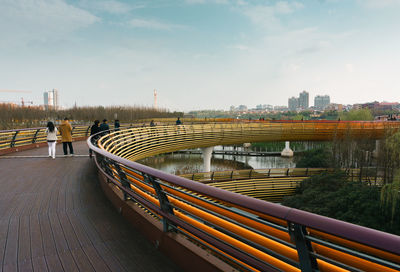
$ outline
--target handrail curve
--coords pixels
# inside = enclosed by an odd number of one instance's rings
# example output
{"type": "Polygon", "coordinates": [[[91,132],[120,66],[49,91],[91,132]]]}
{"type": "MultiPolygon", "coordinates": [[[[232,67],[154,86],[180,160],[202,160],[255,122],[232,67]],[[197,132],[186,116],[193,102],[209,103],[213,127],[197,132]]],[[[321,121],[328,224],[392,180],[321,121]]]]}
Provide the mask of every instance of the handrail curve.
{"type": "Polygon", "coordinates": [[[373,139],[381,139],[388,130],[398,130],[400,123],[376,122],[268,122],[258,123],[144,127],[122,130],[105,135],[93,143],[90,137],[87,144],[96,154],[96,159],[101,170],[128,195],[135,199],[147,199],[155,205],[146,206],[163,219],[178,225],[174,229],[182,228],[186,233],[194,230],[187,228],[187,222],[197,230],[192,235],[220,250],[224,249],[227,255],[259,270],[271,270],[271,265],[275,268],[287,271],[297,271],[301,269],[316,269],[326,271],[346,269],[352,271],[358,269],[374,271],[400,271],[400,237],[375,230],[249,197],[209,186],[148,167],[133,161],[149,156],[186,148],[202,147],[223,144],[233,144],[256,141],[279,140],[328,140],[336,137],[343,138],[349,136],[357,138],[366,137],[373,139]],[[266,225],[260,229],[267,240],[254,238],[253,222],[266,225]],[[281,246],[272,246],[271,238],[283,244],[288,241],[295,249],[293,256],[291,246],[283,250],[281,246]],[[228,223],[230,219],[217,219],[224,218],[228,214],[228,218],[235,214],[240,217],[240,221],[228,223]],[[212,214],[217,212],[217,217],[205,214],[202,209],[208,210],[212,214]],[[172,213],[167,213],[160,207],[171,207],[172,213]],[[215,241],[216,238],[229,246],[228,248],[215,241]],[[192,201],[195,196],[201,198],[196,198],[197,204],[192,201]],[[278,232],[279,238],[272,238],[278,232]],[[243,252],[247,257],[243,259],[243,252]]]}

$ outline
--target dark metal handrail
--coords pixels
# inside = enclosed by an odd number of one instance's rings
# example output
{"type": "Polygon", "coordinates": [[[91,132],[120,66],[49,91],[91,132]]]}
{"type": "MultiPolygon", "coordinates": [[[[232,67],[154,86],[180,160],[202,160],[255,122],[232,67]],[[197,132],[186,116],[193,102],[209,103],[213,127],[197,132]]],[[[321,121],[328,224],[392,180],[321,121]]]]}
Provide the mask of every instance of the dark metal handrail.
{"type": "MultiPolygon", "coordinates": [[[[295,237],[302,237],[302,243],[306,243],[303,249],[309,248],[306,244],[316,241],[310,241],[307,237],[308,231],[316,230],[343,239],[396,255],[400,255],[400,237],[398,236],[371,229],[303,211],[259,200],[216,188],[180,177],[163,172],[120,157],[99,148],[93,144],[90,137],[87,142],[90,148],[97,154],[99,161],[109,161],[108,168],[113,164],[117,164],[137,172],[151,177],[163,186],[163,181],[177,187],[184,188],[188,191],[217,200],[254,213],[261,216],[272,217],[286,222],[289,227],[288,231],[290,232],[293,225],[293,239],[298,239],[295,237]]],[[[182,224],[171,214],[166,214],[159,206],[156,210],[170,221],[175,223],[182,224]]],[[[130,189],[123,187],[123,191],[136,198],[137,194],[133,193],[130,189]]],[[[108,178],[118,185],[120,181],[114,177],[108,174],[108,178]]],[[[400,270],[400,266],[393,263],[389,262],[389,267],[400,270]]],[[[299,256],[309,256],[306,258],[314,258],[312,254],[299,254],[299,256]]],[[[228,254],[237,255],[231,247],[228,254]]],[[[103,167],[101,171],[106,174],[105,168],[99,163],[99,167],[103,167]]],[[[254,260],[250,260],[252,266],[254,260]]],[[[307,265],[313,265],[313,261],[307,265]]],[[[382,260],[381,264],[386,262],[382,260]]]]}
{"type": "Polygon", "coordinates": [[[395,253],[400,255],[400,237],[398,236],[360,226],[338,220],[275,204],[255,199],[198,183],[185,178],[166,173],[162,171],[116,156],[97,147],[92,144],[89,137],[87,141],[89,147],[97,153],[114,161],[155,177],[160,179],[202,194],[216,198],[232,204],[238,205],[255,211],[263,213],[288,221],[300,224],[335,235],[354,241],[395,253]]]}
{"type": "MultiPolygon", "coordinates": [[[[10,148],[38,143],[46,142],[46,137],[45,133],[46,127],[36,127],[34,128],[28,128],[8,130],[0,130],[0,150],[10,148]],[[23,134],[28,132],[30,134],[23,134]]],[[[90,129],[91,125],[72,125],[72,138],[74,139],[84,137],[88,137],[90,133],[90,129]]],[[[120,128],[125,128],[129,126],[123,124],[120,128]]]]}

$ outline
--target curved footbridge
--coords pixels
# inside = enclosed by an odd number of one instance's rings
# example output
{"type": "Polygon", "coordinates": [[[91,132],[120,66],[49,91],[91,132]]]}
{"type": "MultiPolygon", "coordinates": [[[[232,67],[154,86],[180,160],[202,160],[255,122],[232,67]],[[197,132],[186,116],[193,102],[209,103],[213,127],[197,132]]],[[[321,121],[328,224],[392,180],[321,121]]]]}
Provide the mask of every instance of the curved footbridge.
{"type": "MultiPolygon", "coordinates": [[[[217,145],[267,141],[312,140],[328,140],[346,138],[361,138],[380,139],[387,133],[399,130],[399,122],[249,122],[240,123],[168,126],[134,128],[109,134],[94,142],[88,141],[89,147],[96,152],[96,161],[103,188],[127,218],[144,218],[143,212],[155,220],[141,220],[139,226],[151,237],[162,235],[158,241],[161,249],[168,250],[163,242],[174,240],[177,247],[184,251],[193,251],[195,247],[218,259],[210,260],[215,269],[224,270],[218,260],[228,265],[233,269],[248,271],[400,271],[400,237],[325,217],[286,207],[252,198],[165,173],[139,164],[133,161],[150,156],[187,148],[207,147],[217,145]]],[[[196,269],[189,266],[188,270],[196,269]]]]}
{"type": "MultiPolygon", "coordinates": [[[[324,140],[346,137],[380,139],[387,133],[399,130],[400,123],[394,122],[255,122],[241,123],[144,127],[126,129],[108,134],[99,139],[88,139],[88,145],[96,153],[92,162],[86,157],[58,158],[54,160],[47,158],[34,158],[2,159],[0,163],[2,188],[0,201],[1,223],[0,249],[3,270],[64,270],[85,270],[140,271],[135,266],[144,267],[142,271],[177,271],[176,267],[156,251],[156,247],[186,271],[400,271],[400,237],[238,194],[165,173],[137,163],[136,160],[158,154],[188,148],[206,147],[223,144],[236,144],[259,141],[324,140]],[[100,193],[97,180],[108,198],[121,214],[154,245],[150,246],[113,211],[100,193]],[[156,268],[155,263],[160,263],[161,268],[156,268]]],[[[9,133],[10,141],[0,139],[0,146],[10,144],[6,149],[14,151],[25,144],[37,145],[43,142],[42,130],[31,132],[23,131],[18,134],[9,133]]],[[[86,148],[81,144],[81,154],[86,154],[86,148]]],[[[83,138],[88,132],[88,128],[82,130],[83,138]]],[[[46,153],[43,149],[28,152],[46,153]]]]}

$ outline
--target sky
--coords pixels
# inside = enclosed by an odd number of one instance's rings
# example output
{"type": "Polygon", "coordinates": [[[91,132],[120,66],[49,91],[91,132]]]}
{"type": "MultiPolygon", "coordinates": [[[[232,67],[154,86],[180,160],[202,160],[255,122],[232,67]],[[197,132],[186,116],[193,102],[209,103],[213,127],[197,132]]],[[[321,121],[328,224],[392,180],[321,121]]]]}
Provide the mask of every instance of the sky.
{"type": "Polygon", "coordinates": [[[214,109],[228,110],[230,106],[243,104],[251,108],[259,104],[286,105],[289,97],[296,96],[303,90],[310,92],[310,106],[316,95],[330,95],[331,102],[349,104],[376,101],[400,102],[400,0],[306,0],[302,1],[242,0],[149,0],[145,1],[103,0],[0,0],[0,90],[25,90],[31,93],[0,93],[0,101],[20,101],[21,97],[36,104],[43,104],[43,92],[55,88],[59,90],[60,102],[63,107],[109,105],[153,106],[153,89],[157,90],[159,107],[175,111],[214,109]]]}

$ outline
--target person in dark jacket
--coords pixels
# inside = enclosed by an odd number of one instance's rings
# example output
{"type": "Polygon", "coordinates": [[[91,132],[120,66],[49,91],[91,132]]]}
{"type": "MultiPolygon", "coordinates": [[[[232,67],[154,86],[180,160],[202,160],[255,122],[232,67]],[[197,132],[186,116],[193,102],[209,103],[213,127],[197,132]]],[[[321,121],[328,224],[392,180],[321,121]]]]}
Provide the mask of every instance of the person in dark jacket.
{"type": "Polygon", "coordinates": [[[103,131],[104,132],[109,130],[110,129],[108,124],[107,123],[107,119],[104,119],[102,123],[101,125],[100,123],[100,131],[103,131]]]}
{"type": "MultiPolygon", "coordinates": [[[[100,124],[99,120],[95,120],[93,125],[91,126],[90,133],[91,136],[97,134],[99,132],[100,132],[99,122],[100,124]]],[[[89,149],[89,154],[91,158],[92,156],[92,151],[93,150],[89,149]]]]}
{"type": "Polygon", "coordinates": [[[114,122],[114,127],[115,131],[119,131],[120,129],[120,123],[118,119],[117,118],[114,122]]]}
{"type": "Polygon", "coordinates": [[[99,120],[95,120],[93,125],[91,127],[90,134],[91,136],[99,132],[100,132],[100,128],[99,125],[100,121],[99,120]]]}

